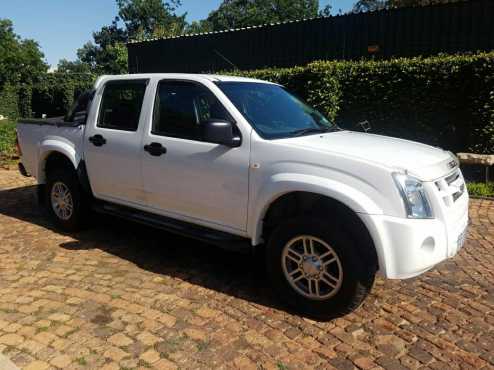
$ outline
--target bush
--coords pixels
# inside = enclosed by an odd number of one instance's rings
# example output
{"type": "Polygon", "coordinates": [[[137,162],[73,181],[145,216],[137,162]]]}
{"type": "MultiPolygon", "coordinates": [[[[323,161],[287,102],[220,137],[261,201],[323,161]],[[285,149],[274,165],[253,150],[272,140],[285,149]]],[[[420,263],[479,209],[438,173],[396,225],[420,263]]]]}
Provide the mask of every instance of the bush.
{"type": "Polygon", "coordinates": [[[321,61],[312,63],[304,67],[266,69],[246,72],[229,72],[232,74],[268,80],[287,86],[324,112],[342,127],[348,129],[357,129],[358,122],[369,119],[374,133],[389,135],[422,142],[432,145],[443,147],[454,152],[469,151],[480,153],[494,153],[494,53],[480,53],[473,55],[442,55],[425,58],[405,58],[377,61],[321,61]]]}
{"type": "Polygon", "coordinates": [[[18,103],[17,88],[9,83],[6,83],[0,90],[0,114],[14,120],[19,116],[18,108],[18,103]]]}
{"type": "Polygon", "coordinates": [[[494,196],[494,183],[490,182],[491,183],[467,183],[467,187],[469,194],[473,196],[492,197],[494,196]]]}
{"type": "Polygon", "coordinates": [[[12,158],[15,154],[15,122],[11,120],[2,120],[0,123],[0,160],[12,158]]]}
{"type": "Polygon", "coordinates": [[[88,74],[54,73],[56,74],[47,74],[43,76],[39,82],[32,86],[32,94],[31,107],[24,107],[22,111],[34,112],[35,117],[40,117],[43,113],[50,117],[63,116],[68,112],[74,101],[80,94],[86,90],[91,89],[94,83],[95,76],[88,74]]]}

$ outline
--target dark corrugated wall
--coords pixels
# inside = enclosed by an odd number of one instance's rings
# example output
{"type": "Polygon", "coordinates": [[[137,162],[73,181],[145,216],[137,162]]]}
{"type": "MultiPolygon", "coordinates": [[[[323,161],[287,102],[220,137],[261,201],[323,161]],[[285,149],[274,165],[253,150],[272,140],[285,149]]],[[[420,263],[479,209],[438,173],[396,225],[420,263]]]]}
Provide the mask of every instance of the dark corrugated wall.
{"type": "Polygon", "coordinates": [[[134,43],[128,44],[130,73],[165,72],[181,72],[198,73],[232,69],[232,65],[227,62],[225,58],[242,70],[255,69],[266,67],[285,67],[305,64],[315,60],[377,58],[383,58],[477,51],[486,51],[494,49],[494,0],[473,0],[442,5],[398,9],[331,17],[208,34],[134,43]],[[378,51],[371,54],[367,48],[378,45],[378,51]]]}

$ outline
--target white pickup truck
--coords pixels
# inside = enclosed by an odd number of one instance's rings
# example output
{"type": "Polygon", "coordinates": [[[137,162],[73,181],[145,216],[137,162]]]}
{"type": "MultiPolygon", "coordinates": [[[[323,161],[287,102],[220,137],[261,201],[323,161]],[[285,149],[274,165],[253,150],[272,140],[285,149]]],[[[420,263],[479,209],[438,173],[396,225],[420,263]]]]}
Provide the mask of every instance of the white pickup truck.
{"type": "Polygon", "coordinates": [[[444,150],[404,140],[358,132],[344,131],[279,85],[259,80],[215,75],[165,74],[143,74],[100,77],[92,90],[80,98],[64,120],[22,120],[17,127],[22,172],[37,179],[41,198],[56,223],[65,230],[75,230],[82,225],[91,210],[134,220],[195,238],[227,248],[250,251],[262,246],[274,294],[303,314],[321,319],[336,317],[356,309],[372,288],[376,271],[391,279],[409,278],[420,274],[456,254],[464,242],[468,223],[468,194],[455,156],[444,150]]]}

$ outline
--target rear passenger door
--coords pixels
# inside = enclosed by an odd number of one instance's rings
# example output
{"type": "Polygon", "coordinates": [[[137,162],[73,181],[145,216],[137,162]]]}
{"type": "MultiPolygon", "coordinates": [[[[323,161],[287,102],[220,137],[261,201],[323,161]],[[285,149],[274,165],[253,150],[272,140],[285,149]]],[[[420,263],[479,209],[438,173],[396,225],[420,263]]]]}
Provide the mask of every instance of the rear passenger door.
{"type": "Polygon", "coordinates": [[[141,205],[145,203],[143,193],[141,171],[141,158],[143,129],[146,112],[142,108],[149,80],[120,80],[107,82],[97,95],[94,102],[98,109],[88,121],[85,137],[85,159],[91,185],[94,195],[98,198],[113,202],[129,205],[136,204],[141,205]]]}
{"type": "Polygon", "coordinates": [[[144,133],[143,143],[147,148],[142,157],[143,178],[149,208],[154,212],[175,218],[239,234],[246,230],[248,195],[249,147],[250,136],[243,135],[241,146],[234,148],[208,142],[202,139],[202,124],[208,120],[222,121],[227,120],[234,123],[233,118],[221,102],[208,87],[197,82],[176,80],[163,80],[158,84],[151,127],[144,133]]]}

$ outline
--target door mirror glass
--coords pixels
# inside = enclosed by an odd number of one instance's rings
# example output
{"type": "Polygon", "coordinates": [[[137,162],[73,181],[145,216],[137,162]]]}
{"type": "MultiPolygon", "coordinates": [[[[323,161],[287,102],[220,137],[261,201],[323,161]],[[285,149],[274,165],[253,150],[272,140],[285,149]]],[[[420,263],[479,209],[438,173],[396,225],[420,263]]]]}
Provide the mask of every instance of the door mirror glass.
{"type": "Polygon", "coordinates": [[[240,144],[240,137],[235,136],[232,123],[228,121],[218,120],[209,120],[211,121],[204,122],[202,126],[203,132],[203,137],[204,141],[214,143],[231,147],[238,147],[240,144]]]}
{"type": "Polygon", "coordinates": [[[74,113],[72,122],[76,123],[77,124],[85,124],[87,119],[87,115],[86,111],[80,111],[74,113]]]}

